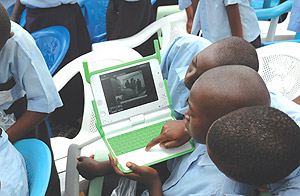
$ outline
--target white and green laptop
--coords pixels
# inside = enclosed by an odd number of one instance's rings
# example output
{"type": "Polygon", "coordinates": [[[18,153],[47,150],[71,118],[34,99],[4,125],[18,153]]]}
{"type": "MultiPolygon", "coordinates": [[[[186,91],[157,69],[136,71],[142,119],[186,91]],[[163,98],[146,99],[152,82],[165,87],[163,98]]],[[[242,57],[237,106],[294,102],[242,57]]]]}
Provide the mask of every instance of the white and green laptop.
{"type": "Polygon", "coordinates": [[[100,134],[112,156],[118,158],[118,166],[122,172],[128,173],[132,171],[125,165],[129,161],[139,165],[148,166],[185,154],[194,150],[193,142],[188,142],[179,148],[167,149],[161,148],[158,144],[146,152],[145,147],[151,140],[159,135],[165,122],[174,119],[173,112],[170,107],[171,100],[167,88],[167,83],[163,80],[158,59],[160,59],[159,53],[139,60],[115,66],[89,73],[87,63],[84,61],[84,66],[87,80],[91,85],[94,97],[93,106],[97,121],[96,126],[100,134]]]}

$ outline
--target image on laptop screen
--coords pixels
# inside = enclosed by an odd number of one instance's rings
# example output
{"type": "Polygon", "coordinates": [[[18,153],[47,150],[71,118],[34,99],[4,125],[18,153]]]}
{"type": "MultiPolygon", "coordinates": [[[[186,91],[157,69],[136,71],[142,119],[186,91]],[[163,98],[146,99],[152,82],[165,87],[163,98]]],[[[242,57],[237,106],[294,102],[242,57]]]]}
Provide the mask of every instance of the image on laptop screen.
{"type": "Polygon", "coordinates": [[[129,109],[148,103],[158,100],[158,96],[155,87],[151,71],[150,65],[148,62],[136,66],[112,72],[106,74],[100,75],[100,79],[106,101],[109,114],[112,114],[129,109]]]}

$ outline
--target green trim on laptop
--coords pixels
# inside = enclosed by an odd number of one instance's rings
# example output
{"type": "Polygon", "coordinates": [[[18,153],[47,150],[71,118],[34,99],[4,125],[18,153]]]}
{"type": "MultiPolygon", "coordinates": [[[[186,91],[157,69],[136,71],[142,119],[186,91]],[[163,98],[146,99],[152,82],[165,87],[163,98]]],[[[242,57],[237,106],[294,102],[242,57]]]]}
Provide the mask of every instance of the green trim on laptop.
{"type": "Polygon", "coordinates": [[[169,105],[172,105],[172,101],[170,95],[169,88],[168,87],[167,80],[164,80],[164,83],[166,90],[169,103],[169,105]]]}
{"type": "Polygon", "coordinates": [[[102,138],[105,138],[105,134],[102,128],[102,126],[100,118],[99,113],[96,102],[95,100],[92,100],[92,104],[95,115],[96,121],[95,125],[99,132],[102,138]]]}

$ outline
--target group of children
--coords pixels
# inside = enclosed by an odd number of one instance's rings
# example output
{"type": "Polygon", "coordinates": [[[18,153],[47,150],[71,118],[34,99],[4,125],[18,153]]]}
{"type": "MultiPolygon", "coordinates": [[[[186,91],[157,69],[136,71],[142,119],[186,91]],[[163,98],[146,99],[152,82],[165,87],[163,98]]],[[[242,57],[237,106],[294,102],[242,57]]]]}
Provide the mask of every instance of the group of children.
{"type": "Polygon", "coordinates": [[[163,128],[161,135],[151,141],[145,150],[150,150],[152,146],[159,144],[167,148],[179,146],[192,138],[196,147],[193,152],[168,161],[168,167],[170,175],[163,185],[158,176],[160,172],[150,167],[138,166],[130,162],[126,164],[134,172],[127,174],[122,173],[116,166],[118,160],[113,160],[111,156],[109,161],[97,162],[87,157],[79,157],[77,168],[83,177],[90,179],[113,172],[125,177],[144,183],[148,190],[143,195],[228,195],[256,195],[256,189],[262,192],[268,192],[279,195],[295,195],[300,192],[297,186],[299,178],[299,159],[297,155],[299,152],[300,130],[295,121],[299,124],[299,105],[281,96],[269,91],[257,72],[259,67],[257,56],[255,49],[249,42],[237,37],[232,37],[224,39],[210,45],[206,39],[191,35],[176,39],[170,47],[163,51],[161,68],[163,73],[163,77],[169,80],[169,87],[174,110],[179,120],[168,121],[163,128]],[[185,84],[191,91],[181,88],[185,84]],[[188,109],[182,114],[183,108],[188,109]],[[226,133],[231,135],[225,137],[226,133]],[[184,120],[180,119],[184,116],[184,120]]]}
{"type": "MultiPolygon", "coordinates": [[[[259,28],[254,20],[248,20],[243,17],[252,17],[253,11],[248,7],[249,1],[218,2],[211,7],[212,1],[201,1],[193,6],[193,22],[187,24],[188,31],[197,32],[201,26],[203,38],[191,35],[178,38],[167,48],[163,51],[161,67],[163,76],[168,82],[174,113],[177,120],[167,122],[162,129],[161,135],[153,139],[144,150],[151,150],[152,146],[159,144],[167,148],[177,147],[192,139],[196,145],[193,152],[168,161],[168,168],[170,174],[165,182],[162,181],[157,170],[153,168],[140,166],[130,162],[126,165],[134,171],[125,175],[116,166],[117,162],[109,154],[109,160],[101,163],[87,157],[79,157],[77,168],[82,176],[88,179],[113,173],[144,183],[147,189],[142,195],[238,195],[255,196],[257,190],[278,195],[296,195],[300,193],[299,156],[300,130],[299,105],[268,90],[265,84],[258,74],[259,64],[255,48],[260,46],[259,28]],[[210,31],[212,23],[216,28],[220,28],[212,19],[217,17],[211,13],[222,14],[228,17],[218,17],[226,21],[215,20],[227,25],[224,35],[216,31],[210,31]],[[201,25],[195,19],[199,15],[201,25]],[[245,20],[251,23],[245,25],[245,20]],[[225,38],[232,35],[239,36],[225,38]]],[[[44,123],[39,123],[50,113],[63,105],[42,55],[29,33],[10,20],[5,8],[0,3],[0,107],[8,114],[14,113],[18,121],[4,132],[0,129],[0,154],[7,159],[0,166],[0,195],[28,195],[28,190],[24,160],[11,144],[23,138],[38,138],[45,142],[51,150],[49,135],[44,123]],[[8,173],[13,167],[20,177],[14,180],[15,173],[8,173]]],[[[29,10],[28,21],[35,25],[43,14],[33,3],[38,1],[17,0],[17,6],[24,2],[29,10]]],[[[58,176],[53,158],[51,176],[46,195],[60,195],[60,188],[58,176]]],[[[69,1],[70,7],[78,8],[75,1],[69,1]]],[[[66,9],[65,5],[59,8],[66,9]]],[[[31,28],[29,23],[26,27],[31,28]]]]}

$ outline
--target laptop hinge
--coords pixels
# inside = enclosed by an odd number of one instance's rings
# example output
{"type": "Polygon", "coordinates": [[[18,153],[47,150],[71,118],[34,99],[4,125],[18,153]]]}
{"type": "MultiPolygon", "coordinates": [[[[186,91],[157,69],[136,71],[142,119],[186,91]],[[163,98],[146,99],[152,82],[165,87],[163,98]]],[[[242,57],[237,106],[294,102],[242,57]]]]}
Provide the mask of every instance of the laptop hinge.
{"type": "Polygon", "coordinates": [[[141,115],[137,115],[129,118],[130,121],[132,126],[146,122],[145,121],[145,119],[144,114],[139,114],[141,115]]]}

